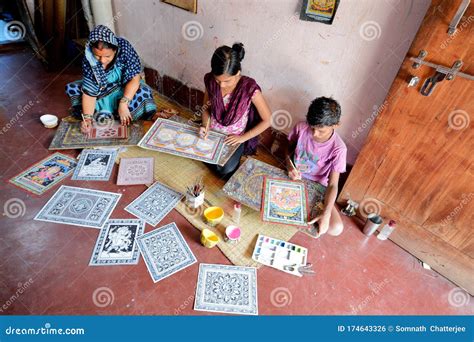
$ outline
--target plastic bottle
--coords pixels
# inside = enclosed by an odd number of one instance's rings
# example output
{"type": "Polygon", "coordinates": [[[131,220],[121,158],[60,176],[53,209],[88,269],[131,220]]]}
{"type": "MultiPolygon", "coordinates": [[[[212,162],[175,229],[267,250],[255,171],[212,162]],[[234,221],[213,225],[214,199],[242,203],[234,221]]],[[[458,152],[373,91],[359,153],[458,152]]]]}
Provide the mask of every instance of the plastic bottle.
{"type": "Polygon", "coordinates": [[[241,209],[241,205],[240,203],[235,203],[234,205],[234,209],[233,216],[232,218],[235,223],[238,224],[240,223],[241,209]]]}
{"type": "Polygon", "coordinates": [[[394,220],[390,220],[389,223],[384,226],[376,237],[380,240],[386,240],[395,229],[396,227],[396,223],[394,220]]]}

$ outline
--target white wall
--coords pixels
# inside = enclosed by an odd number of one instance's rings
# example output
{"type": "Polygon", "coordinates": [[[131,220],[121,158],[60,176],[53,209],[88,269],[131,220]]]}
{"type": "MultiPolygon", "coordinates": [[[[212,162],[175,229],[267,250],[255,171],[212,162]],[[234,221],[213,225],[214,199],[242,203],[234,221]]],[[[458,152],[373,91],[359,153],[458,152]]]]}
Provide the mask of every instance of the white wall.
{"type": "Polygon", "coordinates": [[[298,20],[302,1],[284,0],[198,0],[198,13],[194,14],[155,0],[113,0],[117,33],[131,41],[146,64],[163,74],[167,74],[199,89],[204,89],[202,78],[210,69],[210,59],[214,49],[223,44],[230,45],[238,40],[245,44],[246,56],[243,62],[243,73],[256,79],[269,103],[272,111],[285,110],[291,114],[292,121],[282,129],[287,132],[297,121],[304,119],[310,101],[319,96],[332,96],[341,103],[343,114],[342,125],[338,130],[348,146],[348,162],[353,163],[362,146],[377,110],[383,103],[389,88],[415,35],[429,5],[430,0],[341,0],[336,17],[332,25],[298,20]],[[189,21],[196,21],[197,36],[187,35],[182,31],[189,21]]]}

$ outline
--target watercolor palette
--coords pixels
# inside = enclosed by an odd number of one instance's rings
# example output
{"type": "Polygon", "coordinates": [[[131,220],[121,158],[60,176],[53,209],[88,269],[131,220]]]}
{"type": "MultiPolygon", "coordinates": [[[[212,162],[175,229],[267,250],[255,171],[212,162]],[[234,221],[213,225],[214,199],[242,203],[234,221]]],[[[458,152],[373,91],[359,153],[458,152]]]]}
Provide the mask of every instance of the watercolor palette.
{"type": "Polygon", "coordinates": [[[252,259],[267,266],[272,267],[287,273],[301,277],[302,275],[298,270],[298,266],[303,266],[307,264],[307,257],[308,251],[306,248],[281,240],[258,234],[256,245],[253,252],[252,259]],[[284,266],[294,266],[292,272],[284,266]]]}

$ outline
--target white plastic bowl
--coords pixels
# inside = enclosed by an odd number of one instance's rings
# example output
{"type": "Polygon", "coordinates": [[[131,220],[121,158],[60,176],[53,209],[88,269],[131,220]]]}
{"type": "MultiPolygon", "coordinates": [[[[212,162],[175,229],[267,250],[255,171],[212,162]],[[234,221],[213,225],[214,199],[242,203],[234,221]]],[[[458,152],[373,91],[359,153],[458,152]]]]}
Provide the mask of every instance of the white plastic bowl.
{"type": "Polygon", "coordinates": [[[54,115],[50,114],[45,114],[40,117],[40,119],[43,124],[46,128],[53,128],[57,126],[58,124],[58,117],[54,115]]]}

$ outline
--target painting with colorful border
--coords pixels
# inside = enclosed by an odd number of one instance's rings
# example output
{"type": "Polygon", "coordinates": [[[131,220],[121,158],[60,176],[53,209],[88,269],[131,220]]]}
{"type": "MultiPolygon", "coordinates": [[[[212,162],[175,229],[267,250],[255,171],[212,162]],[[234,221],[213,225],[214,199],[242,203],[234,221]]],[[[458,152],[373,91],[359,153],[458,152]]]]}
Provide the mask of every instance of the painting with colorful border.
{"type": "Polygon", "coordinates": [[[199,128],[178,122],[159,118],[155,122],[139,143],[138,146],[142,148],[166,153],[197,160],[212,164],[218,164],[223,150],[225,135],[214,132],[210,132],[205,140],[199,137],[199,128]]]}
{"type": "Polygon", "coordinates": [[[9,180],[10,183],[35,194],[40,195],[53,187],[71,174],[77,165],[77,161],[73,158],[60,153],[55,153],[36,163],[29,168],[9,180]]]}
{"type": "Polygon", "coordinates": [[[320,22],[326,24],[331,25],[335,17],[337,9],[339,5],[339,0],[303,0],[303,3],[300,14],[300,20],[309,21],[320,22]]]}
{"type": "Polygon", "coordinates": [[[293,225],[298,226],[307,226],[308,214],[308,197],[306,188],[304,183],[299,181],[295,181],[273,178],[264,176],[264,183],[262,205],[262,220],[268,222],[293,225]]]}

